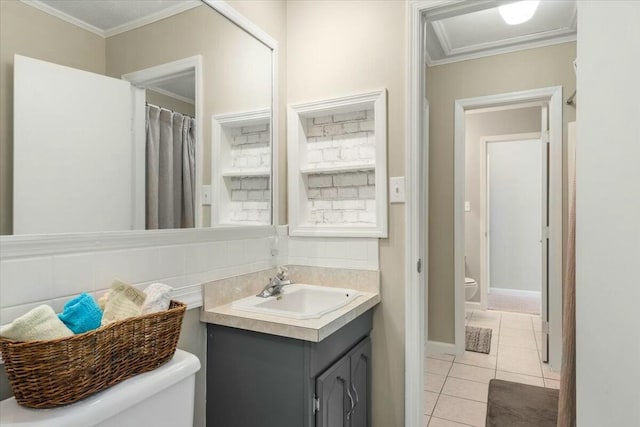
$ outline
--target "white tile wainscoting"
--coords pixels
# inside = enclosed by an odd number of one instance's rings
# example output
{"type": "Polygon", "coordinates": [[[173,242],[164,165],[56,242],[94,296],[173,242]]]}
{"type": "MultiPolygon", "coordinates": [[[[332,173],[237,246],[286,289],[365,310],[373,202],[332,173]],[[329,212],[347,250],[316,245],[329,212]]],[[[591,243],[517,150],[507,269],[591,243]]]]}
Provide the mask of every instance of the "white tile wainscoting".
{"type": "Polygon", "coordinates": [[[276,234],[241,239],[227,238],[215,241],[140,247],[130,247],[114,250],[92,250],[80,249],[63,253],[40,251],[38,256],[22,256],[18,253],[8,254],[4,247],[0,247],[0,324],[5,324],[41,304],[49,304],[59,312],[66,301],[82,292],[88,292],[97,297],[109,288],[113,280],[119,280],[142,287],[158,280],[174,287],[174,298],[186,302],[189,309],[202,306],[201,285],[206,282],[262,270],[281,264],[292,264],[327,267],[378,270],[378,238],[288,238],[286,226],[279,226],[276,234]]]}

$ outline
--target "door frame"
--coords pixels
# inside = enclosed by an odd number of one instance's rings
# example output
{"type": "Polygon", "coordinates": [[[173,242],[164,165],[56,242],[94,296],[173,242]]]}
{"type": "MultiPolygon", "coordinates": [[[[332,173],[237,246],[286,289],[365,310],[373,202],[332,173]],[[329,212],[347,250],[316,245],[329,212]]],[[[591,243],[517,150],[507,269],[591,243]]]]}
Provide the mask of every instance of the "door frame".
{"type": "MultiPolygon", "coordinates": [[[[480,310],[486,310],[488,305],[488,301],[490,269],[490,249],[489,226],[490,222],[489,185],[489,166],[487,157],[488,151],[488,144],[496,142],[527,140],[541,140],[541,132],[527,133],[509,134],[490,136],[484,136],[480,138],[481,143],[480,166],[481,179],[480,196],[480,310]]],[[[465,302],[465,307],[470,309],[474,303],[465,302]]]]}
{"type": "MultiPolygon", "coordinates": [[[[548,272],[548,320],[549,336],[549,364],[553,370],[559,371],[561,363],[562,343],[562,148],[563,132],[562,109],[562,86],[551,87],[455,100],[454,139],[454,245],[455,314],[456,318],[455,327],[456,347],[459,351],[464,344],[464,251],[464,193],[465,171],[465,112],[472,110],[535,103],[548,106],[549,116],[549,161],[548,170],[549,184],[548,199],[549,221],[548,272]]],[[[543,140],[548,139],[543,135],[543,140]]]]}
{"type": "MultiPolygon", "coordinates": [[[[196,133],[196,181],[194,198],[195,202],[195,228],[202,228],[202,204],[201,195],[203,183],[204,146],[203,119],[203,59],[201,54],[127,73],[122,75],[122,79],[131,83],[133,87],[132,98],[144,103],[146,87],[150,86],[168,78],[177,77],[192,70],[195,74],[195,111],[196,133]]],[[[145,160],[144,142],[145,138],[145,117],[139,117],[134,110],[132,129],[134,145],[134,173],[135,178],[134,201],[145,201],[145,169],[137,167],[139,159],[145,160]],[[142,141],[142,144],[136,144],[135,141],[142,141]]],[[[140,219],[140,210],[142,214],[141,221],[144,229],[144,207],[136,212],[136,216],[140,219]]]]}
{"type": "MultiPolygon", "coordinates": [[[[405,263],[404,267],[405,289],[405,426],[418,427],[423,423],[424,411],[424,359],[428,318],[427,314],[428,276],[428,244],[426,224],[428,224],[428,125],[423,119],[428,107],[425,96],[425,23],[424,14],[429,11],[453,3],[447,0],[409,0],[407,7],[407,49],[405,162],[406,187],[405,226],[405,263]],[[420,262],[422,266],[421,272],[416,268],[420,262]]],[[[562,213],[551,218],[555,227],[554,254],[561,253],[562,213]]],[[[457,304],[455,312],[456,323],[462,327],[461,332],[456,332],[455,340],[461,346],[464,339],[464,305],[457,304]]],[[[554,110],[562,110],[561,87],[553,88],[551,96],[548,92],[539,95],[553,100],[554,110]]],[[[559,120],[555,117],[551,123],[554,139],[562,139],[562,115],[559,120]]],[[[554,265],[553,278],[561,284],[561,265],[554,265]]],[[[553,147],[553,158],[561,164],[562,147],[553,147]]],[[[562,194],[555,184],[552,198],[561,205],[562,194]]],[[[561,308],[561,292],[554,288],[554,296],[558,297],[555,309],[561,308]]],[[[464,209],[464,200],[455,200],[456,213],[464,209]]],[[[455,293],[464,299],[463,286],[457,286],[455,293]]],[[[562,181],[556,172],[553,177],[554,183],[562,181]]],[[[456,267],[464,267],[464,257],[461,262],[456,261],[456,267]]],[[[551,365],[559,370],[559,355],[555,355],[558,364],[551,365]]],[[[456,160],[463,153],[455,152],[456,160]]],[[[461,277],[455,277],[464,281],[464,271],[461,277]]],[[[554,339],[561,341],[561,334],[554,339]]]]}

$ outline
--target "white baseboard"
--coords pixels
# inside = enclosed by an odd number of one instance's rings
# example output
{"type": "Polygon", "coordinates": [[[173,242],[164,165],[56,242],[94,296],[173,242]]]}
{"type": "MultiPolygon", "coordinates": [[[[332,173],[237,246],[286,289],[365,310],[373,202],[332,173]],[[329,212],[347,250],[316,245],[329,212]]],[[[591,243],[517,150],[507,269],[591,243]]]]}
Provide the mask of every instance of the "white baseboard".
{"type": "Polygon", "coordinates": [[[493,288],[489,287],[488,293],[492,294],[501,295],[517,296],[528,297],[534,297],[541,298],[541,292],[539,291],[517,290],[513,289],[499,288],[493,288]]]}
{"type": "Polygon", "coordinates": [[[482,309],[481,304],[480,302],[467,302],[469,301],[465,302],[465,310],[469,311],[476,310],[480,310],[482,309]]]}
{"type": "Polygon", "coordinates": [[[425,353],[427,356],[431,354],[445,354],[458,355],[459,353],[457,349],[455,344],[435,341],[427,341],[425,348],[425,353]]]}

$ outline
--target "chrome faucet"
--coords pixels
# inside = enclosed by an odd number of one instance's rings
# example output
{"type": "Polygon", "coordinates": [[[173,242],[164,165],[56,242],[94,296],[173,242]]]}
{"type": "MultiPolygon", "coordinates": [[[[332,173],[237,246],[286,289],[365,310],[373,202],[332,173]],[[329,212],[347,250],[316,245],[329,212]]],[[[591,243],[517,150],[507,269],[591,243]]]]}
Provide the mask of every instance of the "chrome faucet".
{"type": "Polygon", "coordinates": [[[282,293],[282,289],[284,286],[292,284],[291,280],[288,279],[288,268],[280,266],[282,267],[278,267],[278,271],[276,275],[269,282],[260,293],[255,296],[265,298],[281,295],[282,293]]]}

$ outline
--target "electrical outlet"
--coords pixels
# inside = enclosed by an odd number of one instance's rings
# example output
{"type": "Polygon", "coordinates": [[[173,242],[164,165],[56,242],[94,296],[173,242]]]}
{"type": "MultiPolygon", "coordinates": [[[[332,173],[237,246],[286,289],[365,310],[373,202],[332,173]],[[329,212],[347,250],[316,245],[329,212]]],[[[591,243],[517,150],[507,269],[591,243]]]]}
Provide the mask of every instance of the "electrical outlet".
{"type": "Polygon", "coordinates": [[[469,201],[465,201],[464,206],[465,213],[466,212],[470,212],[471,210],[471,205],[469,201]]]}

